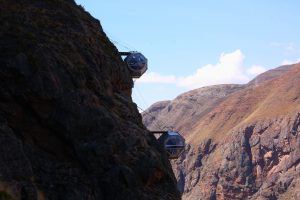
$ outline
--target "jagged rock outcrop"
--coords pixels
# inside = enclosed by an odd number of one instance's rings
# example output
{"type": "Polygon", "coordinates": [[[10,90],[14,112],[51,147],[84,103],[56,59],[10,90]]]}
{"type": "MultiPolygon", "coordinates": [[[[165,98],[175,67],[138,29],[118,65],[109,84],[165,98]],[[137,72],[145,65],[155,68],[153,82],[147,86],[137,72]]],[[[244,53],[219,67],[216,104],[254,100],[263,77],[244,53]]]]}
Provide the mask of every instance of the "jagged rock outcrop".
{"type": "MultiPolygon", "coordinates": [[[[173,162],[173,167],[177,177],[179,190],[183,193],[183,200],[210,199],[259,199],[263,200],[272,199],[300,199],[300,193],[300,86],[300,64],[281,67],[264,73],[239,90],[230,94],[214,105],[214,107],[191,126],[185,128],[190,131],[185,134],[187,145],[185,153],[178,159],[173,162]]],[[[183,118],[178,118],[173,123],[177,129],[176,124],[183,118]]],[[[184,115],[186,119],[190,115],[184,115]]],[[[164,119],[161,115],[160,119],[164,119]]]]}
{"type": "Polygon", "coordinates": [[[131,98],[132,81],[128,70],[121,59],[116,48],[109,41],[102,29],[98,20],[93,18],[72,0],[37,1],[33,0],[3,0],[0,9],[0,67],[0,191],[0,198],[18,200],[68,200],[157,199],[181,199],[176,187],[176,181],[165,153],[144,127],[139,113],[131,98]]]}

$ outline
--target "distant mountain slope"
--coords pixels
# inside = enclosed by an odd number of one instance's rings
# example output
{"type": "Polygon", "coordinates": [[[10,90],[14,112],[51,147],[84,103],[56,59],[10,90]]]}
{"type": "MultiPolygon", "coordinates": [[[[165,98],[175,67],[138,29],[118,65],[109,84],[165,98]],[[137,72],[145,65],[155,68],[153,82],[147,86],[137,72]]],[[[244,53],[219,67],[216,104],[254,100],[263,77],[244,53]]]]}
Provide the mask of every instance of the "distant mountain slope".
{"type": "Polygon", "coordinates": [[[289,70],[293,65],[285,65],[278,67],[265,72],[259,75],[247,84],[250,85],[259,85],[267,81],[269,81],[281,75],[289,70]]]}
{"type": "MultiPolygon", "coordinates": [[[[171,103],[154,116],[161,123],[173,124],[176,130],[183,130],[188,145],[184,154],[177,160],[173,162],[173,168],[177,176],[179,189],[183,192],[183,200],[207,199],[300,199],[300,89],[300,64],[285,66],[266,72],[233,92],[226,93],[223,99],[217,94],[209,96],[209,102],[201,107],[209,107],[208,112],[203,112],[200,106],[190,105],[194,102],[202,101],[203,96],[197,95],[197,100],[189,101],[188,96],[183,95],[186,99],[183,104],[177,104],[171,114],[166,111],[171,103]],[[192,112],[202,117],[193,118],[192,112]],[[190,112],[189,107],[195,108],[190,112]]],[[[228,91],[227,87],[222,89],[228,91]]]]}
{"type": "Polygon", "coordinates": [[[192,129],[196,132],[189,134],[190,141],[197,141],[193,139],[199,139],[199,130],[201,130],[201,137],[224,138],[219,133],[221,132],[225,134],[233,128],[255,121],[267,118],[286,114],[299,109],[299,97],[298,97],[300,90],[299,77],[300,77],[299,70],[300,63],[286,71],[276,78],[273,78],[268,81],[265,81],[256,87],[251,87],[251,85],[230,96],[216,107],[197,124],[198,128],[192,129]]]}
{"type": "Polygon", "coordinates": [[[243,88],[243,85],[238,85],[230,84],[228,85],[218,85],[205,87],[198,89],[193,90],[180,95],[172,101],[168,101],[158,102],[154,104],[148,109],[142,113],[143,119],[144,124],[148,127],[149,130],[154,130],[162,128],[165,126],[175,128],[185,135],[193,125],[193,124],[197,122],[206,114],[219,103],[223,101],[227,96],[243,88]]]}

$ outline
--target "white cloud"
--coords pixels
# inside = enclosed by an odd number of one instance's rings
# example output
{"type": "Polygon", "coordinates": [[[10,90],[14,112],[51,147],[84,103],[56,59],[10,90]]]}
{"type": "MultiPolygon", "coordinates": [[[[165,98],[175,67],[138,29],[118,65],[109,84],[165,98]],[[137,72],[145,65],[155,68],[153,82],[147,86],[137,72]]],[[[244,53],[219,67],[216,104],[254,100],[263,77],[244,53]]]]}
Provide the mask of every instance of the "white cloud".
{"type": "Polygon", "coordinates": [[[190,89],[193,89],[205,86],[219,84],[228,84],[237,83],[241,84],[246,83],[254,76],[266,71],[266,69],[259,65],[252,65],[248,70],[244,70],[243,67],[245,57],[241,50],[238,49],[233,52],[229,53],[221,53],[219,60],[216,64],[208,64],[201,67],[196,70],[196,72],[188,76],[181,77],[177,77],[173,75],[164,76],[154,72],[146,73],[139,79],[136,81],[143,83],[154,83],[175,84],[176,86],[183,87],[190,89]]]}
{"type": "Polygon", "coordinates": [[[178,78],[178,85],[186,87],[191,89],[209,85],[229,83],[246,83],[250,79],[242,73],[242,65],[245,57],[239,49],[235,51],[227,54],[226,53],[222,53],[217,64],[209,64],[202,67],[197,70],[196,73],[186,77],[182,77],[178,78]]]}
{"type": "Polygon", "coordinates": [[[161,75],[157,73],[153,72],[149,72],[149,73],[144,74],[141,78],[137,80],[138,82],[147,83],[176,83],[176,77],[172,75],[166,75],[168,76],[161,75]]]}
{"type": "Polygon", "coordinates": [[[271,46],[276,47],[282,48],[287,51],[291,52],[296,50],[295,44],[291,42],[287,43],[273,42],[272,41],[271,46]]]}
{"type": "Polygon", "coordinates": [[[295,48],[294,44],[290,43],[286,45],[285,49],[288,51],[294,51],[295,49],[295,48]]]}
{"type": "Polygon", "coordinates": [[[288,65],[300,62],[300,58],[295,61],[288,60],[286,59],[282,61],[280,65],[288,65]]]}
{"type": "Polygon", "coordinates": [[[263,66],[257,65],[253,65],[248,69],[247,70],[247,74],[256,76],[266,71],[266,70],[263,66]]]}
{"type": "Polygon", "coordinates": [[[293,64],[293,61],[291,61],[286,59],[282,61],[281,64],[282,65],[288,65],[293,64]]]}

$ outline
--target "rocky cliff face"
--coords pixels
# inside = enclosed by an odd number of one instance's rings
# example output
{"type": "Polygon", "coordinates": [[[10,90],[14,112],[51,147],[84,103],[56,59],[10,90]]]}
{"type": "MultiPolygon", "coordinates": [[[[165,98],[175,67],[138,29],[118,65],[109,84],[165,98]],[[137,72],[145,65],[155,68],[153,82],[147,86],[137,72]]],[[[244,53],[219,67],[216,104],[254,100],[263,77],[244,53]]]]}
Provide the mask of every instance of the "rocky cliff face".
{"type": "Polygon", "coordinates": [[[0,45],[1,49],[0,58],[0,180],[0,199],[45,200],[68,199],[72,200],[121,199],[180,199],[176,186],[176,181],[166,156],[158,145],[154,137],[149,134],[142,124],[141,118],[135,105],[131,100],[130,92],[133,84],[128,70],[121,59],[116,48],[111,44],[102,29],[98,20],[93,18],[72,0],[55,0],[47,1],[25,0],[3,0],[0,9],[0,45]]]}
{"type": "MultiPolygon", "coordinates": [[[[172,122],[178,130],[186,130],[185,136],[188,143],[185,153],[177,160],[173,162],[173,167],[177,177],[179,189],[183,194],[183,199],[189,200],[204,199],[259,199],[263,200],[270,199],[300,199],[300,193],[300,86],[300,64],[295,64],[264,73],[242,88],[228,95],[220,101],[218,96],[209,98],[216,102],[198,121],[193,121],[192,116],[183,114],[180,110],[180,115],[185,117],[184,121],[192,120],[193,124],[183,129],[178,125],[183,118],[178,118],[172,122]]],[[[163,110],[157,115],[159,119],[163,119],[163,110]]],[[[198,108],[194,113],[203,112],[198,108]]],[[[186,98],[183,102],[190,102],[186,98]]]]}

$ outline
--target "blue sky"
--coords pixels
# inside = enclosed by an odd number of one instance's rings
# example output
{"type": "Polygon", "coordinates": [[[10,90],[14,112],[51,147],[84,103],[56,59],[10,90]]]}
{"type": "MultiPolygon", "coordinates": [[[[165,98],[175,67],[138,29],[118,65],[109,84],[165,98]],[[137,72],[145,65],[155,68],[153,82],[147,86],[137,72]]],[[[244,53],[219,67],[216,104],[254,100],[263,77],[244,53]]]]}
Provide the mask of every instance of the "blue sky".
{"type": "Polygon", "coordinates": [[[226,83],[245,83],[261,72],[273,68],[282,64],[293,63],[300,60],[300,30],[299,26],[300,16],[300,1],[292,0],[217,0],[206,1],[200,0],[165,0],[161,1],[121,0],[100,1],[94,0],[76,0],[77,4],[81,5],[96,18],[100,20],[102,27],[110,39],[120,51],[136,50],[141,52],[148,58],[149,70],[135,84],[133,91],[133,99],[143,110],[155,102],[163,100],[171,100],[183,92],[196,88],[208,85],[226,83]]]}

